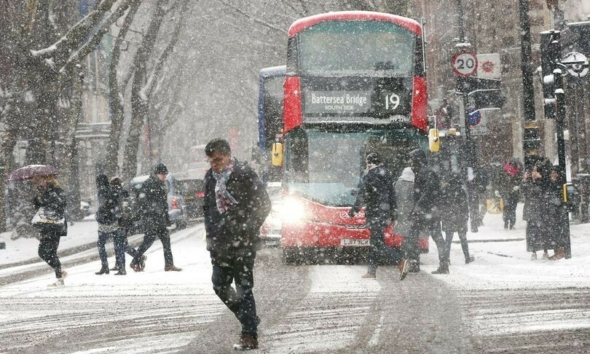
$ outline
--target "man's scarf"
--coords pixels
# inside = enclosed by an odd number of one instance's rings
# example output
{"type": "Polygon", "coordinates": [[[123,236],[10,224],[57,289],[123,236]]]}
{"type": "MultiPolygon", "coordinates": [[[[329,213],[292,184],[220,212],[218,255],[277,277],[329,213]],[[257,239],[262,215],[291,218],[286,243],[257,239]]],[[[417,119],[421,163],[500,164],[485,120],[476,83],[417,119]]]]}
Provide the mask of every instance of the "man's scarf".
{"type": "Polygon", "coordinates": [[[215,192],[216,202],[217,207],[220,213],[225,213],[231,205],[239,204],[234,197],[227,191],[226,186],[228,180],[232,172],[234,167],[233,162],[230,162],[223,171],[219,173],[213,172],[213,175],[216,180],[215,192]]]}

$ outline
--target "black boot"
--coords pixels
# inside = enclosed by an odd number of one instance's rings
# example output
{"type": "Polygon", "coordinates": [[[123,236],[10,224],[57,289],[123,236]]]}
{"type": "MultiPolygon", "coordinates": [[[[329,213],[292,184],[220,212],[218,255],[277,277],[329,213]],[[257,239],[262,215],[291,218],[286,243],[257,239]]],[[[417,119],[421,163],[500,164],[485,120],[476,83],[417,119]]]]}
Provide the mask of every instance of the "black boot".
{"type": "Polygon", "coordinates": [[[449,274],[449,267],[448,263],[444,262],[441,262],[437,270],[436,270],[430,273],[433,274],[449,274]]]}
{"type": "Polygon", "coordinates": [[[475,259],[474,256],[467,256],[465,259],[465,263],[468,264],[472,262],[474,262],[475,259]]]}
{"type": "Polygon", "coordinates": [[[108,264],[103,264],[100,270],[100,271],[95,273],[96,275],[109,274],[109,269],[108,264]]]}

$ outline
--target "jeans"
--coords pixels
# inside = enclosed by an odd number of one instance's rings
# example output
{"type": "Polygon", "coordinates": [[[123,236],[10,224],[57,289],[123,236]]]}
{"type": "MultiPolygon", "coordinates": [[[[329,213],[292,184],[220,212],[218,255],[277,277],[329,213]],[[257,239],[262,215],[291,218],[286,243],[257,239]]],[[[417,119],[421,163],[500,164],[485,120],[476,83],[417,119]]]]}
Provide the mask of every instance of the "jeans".
{"type": "Polygon", "coordinates": [[[128,232],[126,228],[119,228],[116,233],[114,240],[115,251],[116,263],[117,268],[121,269],[125,269],[125,253],[128,253],[131,257],[135,257],[138,252],[133,247],[129,246],[127,236],[127,232],[128,232]]]}
{"type": "Polygon", "coordinates": [[[98,231],[98,237],[97,246],[100,259],[103,266],[107,266],[108,268],[108,258],[105,245],[109,238],[111,237],[115,238],[117,234],[117,232],[102,232],[98,231]]]}
{"type": "Polygon", "coordinates": [[[38,254],[40,258],[53,268],[57,278],[62,278],[62,273],[61,264],[57,254],[57,250],[60,242],[60,236],[54,233],[44,234],[42,232],[38,250],[38,254]]]}
{"type": "Polygon", "coordinates": [[[165,266],[169,267],[174,265],[172,253],[171,248],[171,244],[169,231],[165,228],[151,229],[146,230],[143,241],[132,260],[131,264],[139,264],[142,257],[147,250],[152,245],[156,238],[159,238],[162,243],[164,252],[165,266]]]}
{"type": "Polygon", "coordinates": [[[256,252],[250,252],[248,256],[239,255],[229,252],[223,255],[218,255],[214,252],[211,252],[211,260],[213,267],[212,280],[214,291],[224,304],[231,310],[242,325],[242,334],[247,334],[257,338],[256,307],[253,291],[254,281],[253,275],[254,261],[256,256],[256,252]],[[235,282],[235,290],[231,285],[235,282]]]}

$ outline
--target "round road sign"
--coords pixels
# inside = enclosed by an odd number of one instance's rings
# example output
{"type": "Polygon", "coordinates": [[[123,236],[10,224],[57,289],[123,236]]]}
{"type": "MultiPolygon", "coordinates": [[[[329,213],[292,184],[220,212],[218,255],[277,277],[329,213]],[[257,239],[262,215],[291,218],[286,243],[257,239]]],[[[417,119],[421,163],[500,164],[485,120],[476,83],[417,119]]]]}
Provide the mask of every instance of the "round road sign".
{"type": "Polygon", "coordinates": [[[454,72],[458,75],[462,76],[467,77],[471,76],[475,74],[477,70],[477,65],[478,65],[476,56],[472,53],[468,52],[463,52],[455,55],[452,59],[452,67],[454,72]]]}
{"type": "Polygon", "coordinates": [[[481,114],[479,110],[475,110],[472,108],[470,108],[469,111],[468,122],[470,126],[474,126],[478,125],[481,121],[481,114]]]}

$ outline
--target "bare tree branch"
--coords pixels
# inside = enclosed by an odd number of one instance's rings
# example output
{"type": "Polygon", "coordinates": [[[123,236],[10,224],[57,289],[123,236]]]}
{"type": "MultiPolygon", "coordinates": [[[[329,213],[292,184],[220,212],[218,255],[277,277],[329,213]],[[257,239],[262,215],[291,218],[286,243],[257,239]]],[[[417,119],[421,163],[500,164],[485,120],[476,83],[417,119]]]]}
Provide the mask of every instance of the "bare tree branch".
{"type": "Polygon", "coordinates": [[[78,50],[73,53],[66,62],[63,67],[58,70],[62,73],[85,57],[94,50],[102,40],[103,36],[109,31],[110,26],[116,22],[126,12],[133,0],[125,0],[115,11],[100,23],[99,28],[94,34],[91,39],[87,42],[78,50]]]}
{"type": "Polygon", "coordinates": [[[221,1],[225,6],[230,8],[242,15],[246,17],[254,22],[262,25],[266,27],[285,34],[288,32],[286,30],[282,28],[276,27],[247,13],[243,11],[239,8],[226,2],[225,0],[221,0],[221,1]]]}

